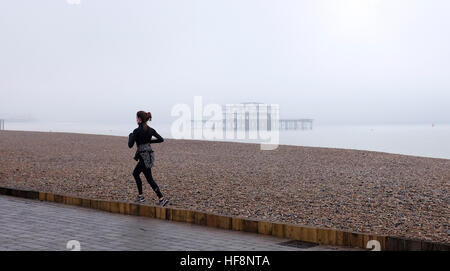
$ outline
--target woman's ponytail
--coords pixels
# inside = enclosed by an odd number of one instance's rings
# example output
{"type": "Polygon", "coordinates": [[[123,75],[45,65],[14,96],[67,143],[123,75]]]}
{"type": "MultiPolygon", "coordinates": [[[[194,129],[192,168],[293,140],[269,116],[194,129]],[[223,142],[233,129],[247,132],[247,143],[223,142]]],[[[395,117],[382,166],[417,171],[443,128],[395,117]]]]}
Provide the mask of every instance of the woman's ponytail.
{"type": "Polygon", "coordinates": [[[147,124],[148,121],[151,121],[152,117],[152,114],[149,112],[142,111],[138,111],[137,113],[137,117],[139,117],[141,119],[144,130],[148,130],[149,126],[147,124]]]}

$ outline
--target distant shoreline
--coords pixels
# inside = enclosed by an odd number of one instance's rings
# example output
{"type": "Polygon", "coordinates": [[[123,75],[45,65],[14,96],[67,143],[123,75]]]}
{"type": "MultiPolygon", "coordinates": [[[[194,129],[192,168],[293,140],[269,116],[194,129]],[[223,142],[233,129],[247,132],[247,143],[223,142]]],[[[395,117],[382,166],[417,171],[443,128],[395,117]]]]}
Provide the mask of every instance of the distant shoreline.
{"type": "MultiPolygon", "coordinates": [[[[421,158],[439,159],[450,160],[450,156],[448,157],[441,157],[426,155],[413,154],[409,154],[379,150],[374,150],[358,148],[335,147],[329,146],[314,146],[294,144],[288,144],[280,143],[279,146],[303,147],[327,149],[344,150],[362,151],[380,153],[385,154],[400,155],[421,158]]],[[[75,134],[86,135],[95,135],[110,136],[127,137],[123,134],[111,134],[107,132],[103,133],[81,132],[66,131],[38,130],[14,130],[6,129],[6,131],[17,132],[26,132],[59,133],[75,134]]],[[[261,143],[253,142],[249,142],[234,140],[228,140],[230,141],[222,140],[216,140],[194,139],[176,139],[168,137],[164,134],[163,135],[165,138],[175,140],[180,140],[212,142],[237,143],[258,145],[261,143]]],[[[131,127],[129,132],[133,131],[131,127]]],[[[296,132],[294,131],[286,131],[289,132],[296,132]]]]}

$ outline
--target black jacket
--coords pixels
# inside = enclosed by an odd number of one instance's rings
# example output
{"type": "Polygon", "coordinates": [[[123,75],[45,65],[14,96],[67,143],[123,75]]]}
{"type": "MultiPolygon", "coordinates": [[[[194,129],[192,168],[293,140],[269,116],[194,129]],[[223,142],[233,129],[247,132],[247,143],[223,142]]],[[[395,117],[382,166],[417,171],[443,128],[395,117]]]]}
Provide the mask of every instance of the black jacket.
{"type": "Polygon", "coordinates": [[[129,139],[128,144],[129,148],[133,148],[135,141],[137,146],[148,143],[160,143],[164,141],[164,140],[153,128],[149,127],[148,127],[146,131],[143,126],[143,124],[139,124],[139,127],[135,129],[132,133],[129,134],[129,139]],[[157,139],[152,139],[152,137],[154,137],[157,139]]]}

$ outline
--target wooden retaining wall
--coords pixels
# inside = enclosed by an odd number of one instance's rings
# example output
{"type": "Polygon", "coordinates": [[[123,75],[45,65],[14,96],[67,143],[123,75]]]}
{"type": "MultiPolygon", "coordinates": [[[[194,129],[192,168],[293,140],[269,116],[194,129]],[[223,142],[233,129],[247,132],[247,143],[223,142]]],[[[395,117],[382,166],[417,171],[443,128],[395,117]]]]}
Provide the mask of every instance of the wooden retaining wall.
{"type": "Polygon", "coordinates": [[[323,245],[340,246],[361,248],[365,249],[368,241],[375,240],[379,242],[381,250],[396,251],[450,251],[450,244],[408,239],[378,235],[374,235],[337,230],[280,223],[276,223],[237,217],[232,217],[183,209],[153,206],[135,203],[111,201],[87,199],[49,193],[0,187],[0,195],[7,195],[45,201],[96,209],[109,212],[130,215],[147,217],[180,222],[191,223],[210,227],[263,234],[323,245]]]}

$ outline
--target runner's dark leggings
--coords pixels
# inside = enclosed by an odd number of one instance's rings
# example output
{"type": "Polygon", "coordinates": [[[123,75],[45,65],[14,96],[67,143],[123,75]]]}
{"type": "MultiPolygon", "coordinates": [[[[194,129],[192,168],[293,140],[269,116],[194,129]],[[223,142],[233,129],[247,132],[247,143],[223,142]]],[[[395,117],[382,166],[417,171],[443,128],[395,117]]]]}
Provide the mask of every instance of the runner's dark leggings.
{"type": "Polygon", "coordinates": [[[139,158],[139,161],[134,170],[133,173],[138,189],[139,195],[142,195],[142,182],[139,174],[143,172],[145,177],[146,177],[147,181],[150,185],[159,198],[162,198],[163,196],[159,189],[158,185],[157,185],[152,176],[151,168],[146,168],[143,160],[139,158]]]}

